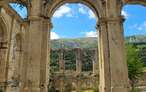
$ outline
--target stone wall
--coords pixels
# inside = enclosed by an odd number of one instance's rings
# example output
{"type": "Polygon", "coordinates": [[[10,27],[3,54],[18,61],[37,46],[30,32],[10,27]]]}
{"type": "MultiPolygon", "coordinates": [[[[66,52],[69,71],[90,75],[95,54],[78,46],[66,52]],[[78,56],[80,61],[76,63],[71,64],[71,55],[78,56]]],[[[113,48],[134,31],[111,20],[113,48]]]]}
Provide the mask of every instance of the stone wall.
{"type": "MultiPolygon", "coordinates": [[[[22,44],[24,40],[23,40],[24,38],[23,37],[25,34],[26,27],[25,24],[18,14],[8,5],[4,5],[0,12],[0,18],[2,22],[1,21],[1,25],[3,25],[3,27],[6,27],[4,31],[5,36],[6,34],[5,40],[7,44],[6,45],[6,53],[0,54],[3,58],[6,58],[2,60],[0,60],[0,62],[6,62],[4,63],[0,63],[0,72],[1,70],[1,66],[3,69],[3,71],[1,75],[3,75],[4,76],[0,76],[0,85],[5,91],[7,87],[7,92],[17,92],[16,89],[17,89],[16,86],[19,86],[20,77],[20,73],[22,64],[22,58],[23,50],[22,52],[23,46],[23,44],[22,44]],[[3,67],[4,66],[6,67],[3,67]]],[[[4,49],[0,49],[0,53],[1,51],[4,49]]]]}

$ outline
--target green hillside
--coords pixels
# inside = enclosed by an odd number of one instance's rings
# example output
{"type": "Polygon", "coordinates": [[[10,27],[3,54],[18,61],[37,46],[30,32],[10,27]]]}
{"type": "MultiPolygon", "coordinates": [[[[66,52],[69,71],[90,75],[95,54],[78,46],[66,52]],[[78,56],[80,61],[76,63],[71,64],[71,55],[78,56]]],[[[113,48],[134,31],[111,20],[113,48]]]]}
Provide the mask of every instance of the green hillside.
{"type": "Polygon", "coordinates": [[[64,39],[52,40],[51,43],[51,47],[52,49],[65,48],[96,48],[97,46],[97,38],[92,37],[90,38],[83,38],[69,39],[64,39]]]}
{"type": "MultiPolygon", "coordinates": [[[[68,39],[62,39],[52,40],[51,43],[51,47],[52,49],[65,48],[97,48],[97,38],[95,37],[91,37],[87,38],[82,38],[68,39]]],[[[125,42],[128,43],[146,43],[146,34],[145,36],[143,35],[139,35],[137,36],[133,36],[125,37],[125,42]]]]}

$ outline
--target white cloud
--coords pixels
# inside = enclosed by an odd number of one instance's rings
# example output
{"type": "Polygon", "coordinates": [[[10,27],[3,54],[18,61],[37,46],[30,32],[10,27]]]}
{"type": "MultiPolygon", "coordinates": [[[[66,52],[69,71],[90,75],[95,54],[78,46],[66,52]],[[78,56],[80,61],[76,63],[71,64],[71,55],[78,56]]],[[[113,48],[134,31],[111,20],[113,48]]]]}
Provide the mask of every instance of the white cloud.
{"type": "Polygon", "coordinates": [[[83,14],[87,14],[87,12],[85,8],[81,6],[79,8],[79,13],[83,14]]]}
{"type": "Polygon", "coordinates": [[[122,10],[121,14],[126,18],[128,18],[129,15],[126,11],[122,10]]]}
{"type": "Polygon", "coordinates": [[[92,12],[94,11],[89,10],[88,12],[90,20],[91,19],[95,19],[96,17],[94,13],[92,12]]]}
{"type": "Polygon", "coordinates": [[[53,17],[58,18],[62,17],[66,15],[68,16],[66,17],[71,17],[72,15],[71,9],[67,4],[62,6],[54,13],[53,17]]]}
{"type": "Polygon", "coordinates": [[[91,31],[90,32],[86,32],[85,35],[87,37],[97,37],[97,32],[91,31]]]}
{"type": "Polygon", "coordinates": [[[53,32],[51,32],[51,39],[59,39],[60,37],[57,33],[53,32]]]}
{"type": "Polygon", "coordinates": [[[86,5],[79,4],[79,11],[78,9],[79,13],[89,16],[87,17],[90,19],[95,19],[96,17],[92,10],[85,6],[86,5]]]}

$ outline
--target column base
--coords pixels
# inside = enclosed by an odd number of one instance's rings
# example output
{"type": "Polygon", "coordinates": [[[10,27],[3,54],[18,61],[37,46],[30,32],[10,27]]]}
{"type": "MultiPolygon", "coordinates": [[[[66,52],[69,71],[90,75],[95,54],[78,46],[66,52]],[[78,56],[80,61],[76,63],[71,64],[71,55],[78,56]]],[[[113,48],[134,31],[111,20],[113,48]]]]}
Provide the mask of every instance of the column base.
{"type": "Polygon", "coordinates": [[[129,88],[127,87],[128,88],[124,87],[113,87],[112,89],[111,87],[111,92],[130,92],[129,88]]]}

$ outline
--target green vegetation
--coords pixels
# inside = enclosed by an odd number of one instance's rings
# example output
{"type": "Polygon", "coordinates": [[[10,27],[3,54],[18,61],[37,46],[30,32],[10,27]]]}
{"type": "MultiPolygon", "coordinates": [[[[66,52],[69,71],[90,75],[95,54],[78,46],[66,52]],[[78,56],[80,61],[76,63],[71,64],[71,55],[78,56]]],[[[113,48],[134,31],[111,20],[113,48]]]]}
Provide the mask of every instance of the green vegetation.
{"type": "Polygon", "coordinates": [[[93,37],[89,37],[91,38],[83,38],[69,39],[64,39],[52,40],[51,43],[51,48],[54,49],[58,49],[63,47],[64,48],[70,48],[68,49],[77,48],[97,48],[97,38],[93,37]]]}
{"type": "MultiPolygon", "coordinates": [[[[128,66],[129,78],[131,82],[130,82],[132,87],[132,91],[130,92],[139,92],[136,88],[135,90],[135,85],[136,85],[138,81],[146,70],[146,36],[134,36],[130,37],[126,37],[125,39],[126,43],[127,59],[128,66]]],[[[85,71],[90,71],[92,68],[92,62],[90,62],[93,58],[93,54],[88,50],[87,49],[97,48],[97,38],[79,38],[77,39],[68,39],[52,40],[52,49],[66,48],[71,49],[76,48],[80,48],[84,49],[83,59],[82,61],[84,65],[82,66],[82,70],[85,71]]],[[[71,69],[75,70],[75,53],[67,52],[66,51],[64,57],[67,62],[64,63],[68,64],[66,66],[67,69],[71,69]]],[[[54,52],[51,54],[56,53],[56,55],[51,55],[51,62],[53,62],[53,64],[50,64],[54,66],[57,71],[58,69],[58,57],[57,52],[54,52]]]]}
{"type": "Polygon", "coordinates": [[[143,68],[144,72],[146,72],[146,67],[143,68]]]}
{"type": "Polygon", "coordinates": [[[140,92],[140,90],[139,90],[135,88],[136,89],[131,90],[131,92],[140,92]]]}
{"type": "Polygon", "coordinates": [[[136,85],[138,81],[141,77],[143,75],[143,71],[144,65],[140,58],[139,57],[139,50],[133,45],[128,44],[126,45],[127,55],[128,69],[129,76],[130,82],[131,85],[133,90],[135,89],[135,85],[136,85]]]}

